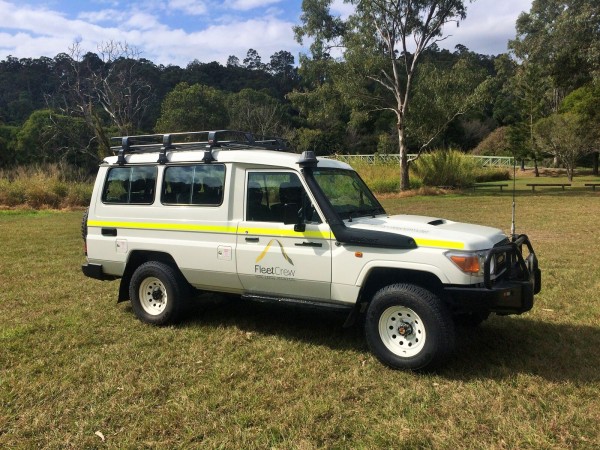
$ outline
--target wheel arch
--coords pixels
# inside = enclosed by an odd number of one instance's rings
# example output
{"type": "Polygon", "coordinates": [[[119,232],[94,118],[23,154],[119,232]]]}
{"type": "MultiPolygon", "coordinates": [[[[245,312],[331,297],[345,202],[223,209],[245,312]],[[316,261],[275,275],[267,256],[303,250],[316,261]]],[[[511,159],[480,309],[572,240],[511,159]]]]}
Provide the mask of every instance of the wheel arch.
{"type": "Polygon", "coordinates": [[[359,301],[369,301],[377,291],[386,286],[393,284],[402,283],[413,284],[428,290],[439,296],[443,291],[443,283],[439,276],[431,271],[406,268],[374,267],[368,272],[363,280],[361,289],[359,293],[359,301]]]}
{"type": "Polygon", "coordinates": [[[443,283],[439,276],[433,271],[426,270],[432,266],[425,266],[417,268],[389,267],[374,266],[363,272],[359,280],[361,286],[355,306],[349,315],[344,326],[351,326],[355,321],[360,313],[364,313],[375,293],[386,286],[399,283],[404,283],[416,285],[430,291],[441,299],[443,292],[443,283]]]}
{"type": "Polygon", "coordinates": [[[144,263],[150,261],[156,261],[164,263],[170,266],[178,272],[185,279],[181,273],[173,257],[168,253],[164,252],[141,250],[135,250],[130,252],[123,275],[121,279],[119,290],[118,303],[129,300],[129,285],[133,274],[138,267],[144,263]]]}

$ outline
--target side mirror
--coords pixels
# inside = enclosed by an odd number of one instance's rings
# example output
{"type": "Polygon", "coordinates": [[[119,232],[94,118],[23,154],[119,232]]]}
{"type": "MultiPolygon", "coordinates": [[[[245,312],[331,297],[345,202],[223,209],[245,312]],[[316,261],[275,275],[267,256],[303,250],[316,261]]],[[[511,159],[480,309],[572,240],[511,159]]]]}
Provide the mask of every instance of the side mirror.
{"type": "Polygon", "coordinates": [[[285,225],[294,225],[294,231],[299,232],[304,232],[306,228],[306,224],[304,222],[300,212],[302,205],[298,203],[289,203],[284,205],[283,212],[283,221],[285,225]]]}

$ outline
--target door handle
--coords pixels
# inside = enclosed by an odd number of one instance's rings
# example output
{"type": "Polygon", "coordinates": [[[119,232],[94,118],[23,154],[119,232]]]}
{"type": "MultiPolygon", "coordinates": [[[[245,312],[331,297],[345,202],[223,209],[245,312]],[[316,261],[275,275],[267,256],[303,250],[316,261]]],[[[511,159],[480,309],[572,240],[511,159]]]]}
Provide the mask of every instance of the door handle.
{"type": "Polygon", "coordinates": [[[259,238],[257,237],[246,237],[245,240],[247,242],[259,242],[259,238]]]}
{"type": "Polygon", "coordinates": [[[322,243],[310,242],[303,242],[301,243],[295,243],[295,246],[299,246],[314,247],[322,247],[323,245],[322,243]]]}
{"type": "Polygon", "coordinates": [[[115,228],[102,228],[101,230],[101,234],[104,236],[113,236],[111,237],[117,236],[117,229],[115,228]]]}

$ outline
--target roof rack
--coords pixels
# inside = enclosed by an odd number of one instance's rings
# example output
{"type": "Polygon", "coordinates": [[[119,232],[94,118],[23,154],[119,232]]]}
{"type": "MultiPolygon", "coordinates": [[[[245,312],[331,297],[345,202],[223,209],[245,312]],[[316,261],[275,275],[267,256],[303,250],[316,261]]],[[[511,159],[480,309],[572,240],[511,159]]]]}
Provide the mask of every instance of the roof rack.
{"type": "Polygon", "coordinates": [[[203,150],[205,154],[203,160],[207,162],[215,161],[212,152],[213,148],[232,149],[264,149],[280,151],[288,150],[285,141],[280,138],[264,138],[257,140],[252,133],[234,130],[216,130],[212,131],[179,132],[175,133],[114,137],[110,140],[114,142],[120,142],[120,145],[111,146],[111,151],[118,156],[118,165],[126,164],[125,154],[159,152],[158,164],[164,164],[168,162],[166,152],[203,150]]]}

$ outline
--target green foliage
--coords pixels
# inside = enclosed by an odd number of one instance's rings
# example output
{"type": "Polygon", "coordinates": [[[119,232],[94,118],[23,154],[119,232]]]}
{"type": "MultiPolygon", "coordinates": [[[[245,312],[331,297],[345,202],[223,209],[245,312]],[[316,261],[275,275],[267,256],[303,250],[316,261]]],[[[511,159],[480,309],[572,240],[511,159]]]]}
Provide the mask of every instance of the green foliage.
{"type": "Polygon", "coordinates": [[[471,153],[475,155],[494,156],[512,156],[512,148],[508,136],[508,127],[503,126],[497,128],[493,131],[483,140],[479,144],[471,153]]]}
{"type": "Polygon", "coordinates": [[[16,160],[15,147],[16,142],[16,138],[19,128],[14,126],[1,125],[0,123],[0,167],[4,167],[9,166],[15,164],[16,160]]]}
{"type": "Polygon", "coordinates": [[[318,129],[302,128],[298,128],[289,131],[286,137],[291,143],[296,152],[300,153],[307,150],[314,151],[317,156],[326,156],[343,149],[343,145],[342,141],[343,137],[341,133],[329,132],[318,129]]]}
{"type": "Polygon", "coordinates": [[[580,115],[572,112],[558,114],[554,114],[546,118],[541,119],[534,125],[534,133],[536,144],[543,151],[552,155],[560,160],[566,168],[569,181],[572,181],[576,165],[579,158],[593,151],[592,141],[590,139],[590,135],[586,130],[585,123],[580,115]]]}
{"type": "Polygon", "coordinates": [[[471,110],[480,109],[490,96],[491,81],[488,77],[486,71],[468,54],[457,59],[450,68],[438,66],[429,62],[422,63],[417,71],[410,111],[406,121],[406,129],[407,137],[414,147],[422,150],[438,143],[436,140],[456,117],[464,115],[471,110]]]}
{"type": "Polygon", "coordinates": [[[511,179],[511,171],[507,169],[497,169],[491,168],[475,167],[474,174],[475,182],[480,183],[489,182],[493,182],[506,181],[511,179]]]}
{"type": "Polygon", "coordinates": [[[210,87],[198,84],[190,85],[184,82],[177,85],[165,98],[161,107],[161,114],[156,125],[156,132],[170,132],[218,129],[222,128],[224,123],[228,122],[224,93],[210,87]]]}
{"type": "Polygon", "coordinates": [[[465,187],[471,185],[475,180],[475,173],[476,165],[471,158],[467,157],[459,151],[451,150],[439,150],[423,155],[412,164],[415,172],[422,180],[424,185],[431,186],[465,187]]]}
{"type": "Polygon", "coordinates": [[[256,134],[262,136],[276,136],[281,135],[288,119],[283,105],[276,99],[264,92],[261,92],[250,89],[243,89],[242,91],[228,96],[225,102],[227,111],[229,118],[229,127],[233,129],[251,131],[256,134]]]}
{"type": "Polygon", "coordinates": [[[552,79],[555,87],[571,90],[589,82],[600,70],[600,3],[595,0],[533,0],[530,12],[519,15],[516,26],[517,38],[509,43],[518,59],[529,61],[552,79]]]}
{"type": "Polygon", "coordinates": [[[90,148],[91,133],[82,119],[59,114],[51,110],[47,109],[34,111],[17,133],[15,150],[16,162],[20,164],[43,164],[63,161],[67,163],[87,168],[95,167],[99,161],[94,147],[90,148]]]}

